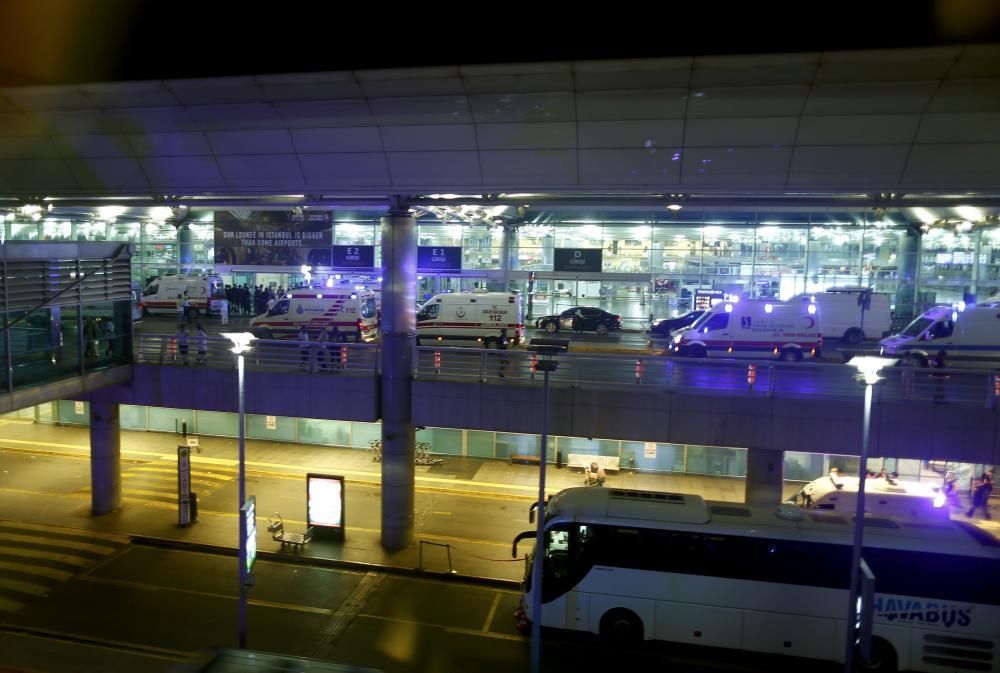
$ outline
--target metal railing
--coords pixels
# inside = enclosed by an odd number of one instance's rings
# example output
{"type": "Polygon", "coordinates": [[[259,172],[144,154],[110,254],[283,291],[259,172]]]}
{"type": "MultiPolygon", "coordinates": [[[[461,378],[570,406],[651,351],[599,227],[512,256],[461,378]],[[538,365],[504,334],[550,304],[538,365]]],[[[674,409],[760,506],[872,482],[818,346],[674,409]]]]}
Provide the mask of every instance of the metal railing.
{"type": "MultiPolygon", "coordinates": [[[[247,370],[300,372],[314,374],[372,376],[378,372],[379,345],[331,342],[311,342],[305,348],[296,341],[259,339],[252,342],[253,347],[246,357],[247,370]]],[[[135,364],[151,364],[167,366],[185,366],[223,368],[235,368],[235,358],[230,340],[217,336],[207,336],[202,339],[195,333],[188,333],[186,349],[177,334],[144,334],[137,337],[135,344],[135,364]]]]}

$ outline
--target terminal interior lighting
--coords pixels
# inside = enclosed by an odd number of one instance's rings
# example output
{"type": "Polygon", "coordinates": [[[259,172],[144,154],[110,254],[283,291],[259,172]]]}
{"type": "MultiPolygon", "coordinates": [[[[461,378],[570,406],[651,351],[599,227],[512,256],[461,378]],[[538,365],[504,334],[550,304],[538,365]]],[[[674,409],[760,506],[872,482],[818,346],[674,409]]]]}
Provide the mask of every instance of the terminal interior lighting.
{"type": "Polygon", "coordinates": [[[235,333],[221,333],[222,336],[230,340],[233,345],[232,352],[236,354],[241,354],[250,350],[252,341],[256,340],[255,336],[248,332],[237,332],[235,333]]]}

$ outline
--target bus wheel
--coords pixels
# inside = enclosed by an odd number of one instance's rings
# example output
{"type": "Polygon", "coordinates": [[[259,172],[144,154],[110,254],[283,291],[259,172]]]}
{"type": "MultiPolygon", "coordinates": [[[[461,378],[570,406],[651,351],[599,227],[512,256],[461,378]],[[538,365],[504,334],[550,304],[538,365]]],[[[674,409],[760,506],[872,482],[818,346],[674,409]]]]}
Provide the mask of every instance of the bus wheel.
{"type": "Polygon", "coordinates": [[[779,360],[785,362],[798,362],[802,360],[802,356],[801,352],[795,349],[787,349],[780,352],[779,360]]]}
{"type": "Polygon", "coordinates": [[[860,657],[860,652],[856,656],[857,663],[856,670],[860,673],[895,673],[898,669],[898,656],[895,650],[891,644],[883,638],[873,637],[872,644],[872,660],[867,662],[860,657]]]}
{"type": "Polygon", "coordinates": [[[861,343],[864,336],[862,330],[856,327],[849,328],[843,336],[843,341],[851,345],[857,345],[861,343]]]}
{"type": "Polygon", "coordinates": [[[642,641],[644,636],[642,621],[635,613],[630,610],[622,608],[615,608],[605,613],[600,622],[600,633],[601,637],[618,644],[633,644],[642,641]]]}

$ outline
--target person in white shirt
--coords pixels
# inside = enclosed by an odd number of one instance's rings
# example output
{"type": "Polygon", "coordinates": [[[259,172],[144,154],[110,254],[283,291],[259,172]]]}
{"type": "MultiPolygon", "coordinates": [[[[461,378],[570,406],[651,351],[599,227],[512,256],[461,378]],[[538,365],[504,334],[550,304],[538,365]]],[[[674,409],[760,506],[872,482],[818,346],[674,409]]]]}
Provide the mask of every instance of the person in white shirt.
{"type": "Polygon", "coordinates": [[[207,335],[202,325],[199,322],[196,327],[197,333],[198,356],[197,354],[196,364],[207,364],[207,335]]]}
{"type": "Polygon", "coordinates": [[[228,299],[224,298],[219,301],[221,324],[224,325],[228,324],[229,312],[229,303],[228,299]]]}
{"type": "Polygon", "coordinates": [[[304,324],[300,329],[298,335],[298,341],[300,349],[301,360],[300,361],[300,368],[305,369],[308,367],[310,352],[310,346],[308,332],[304,324]]]}

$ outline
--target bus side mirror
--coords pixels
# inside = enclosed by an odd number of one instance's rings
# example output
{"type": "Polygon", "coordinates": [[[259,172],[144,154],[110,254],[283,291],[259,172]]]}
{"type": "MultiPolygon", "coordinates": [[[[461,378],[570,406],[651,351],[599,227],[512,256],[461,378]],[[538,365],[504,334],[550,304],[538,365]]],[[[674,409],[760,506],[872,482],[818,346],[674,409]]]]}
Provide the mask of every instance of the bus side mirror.
{"type": "Polygon", "coordinates": [[[512,558],[517,558],[517,549],[518,543],[522,540],[536,536],[536,531],[524,531],[516,536],[513,542],[512,549],[512,558]]]}

